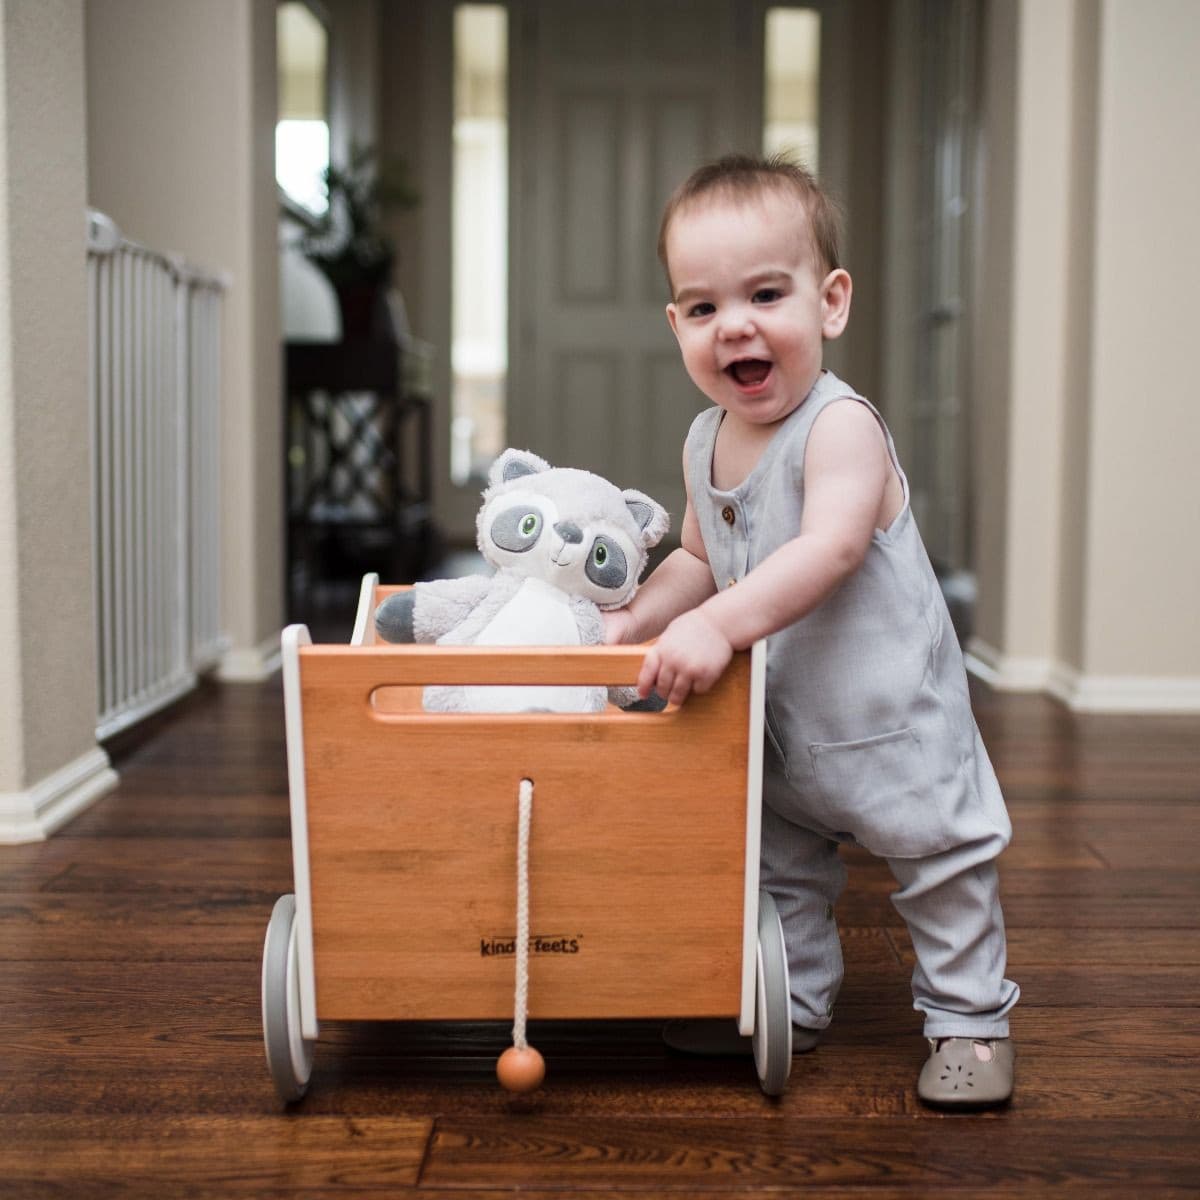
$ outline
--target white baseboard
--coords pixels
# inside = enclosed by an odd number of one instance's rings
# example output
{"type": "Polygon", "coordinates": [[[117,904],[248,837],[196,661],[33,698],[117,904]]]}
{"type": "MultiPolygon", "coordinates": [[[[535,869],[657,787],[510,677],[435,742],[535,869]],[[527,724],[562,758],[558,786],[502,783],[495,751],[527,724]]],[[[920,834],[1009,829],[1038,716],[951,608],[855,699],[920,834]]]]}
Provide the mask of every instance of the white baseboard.
{"type": "Polygon", "coordinates": [[[1200,714],[1200,679],[1192,678],[1084,675],[1064,669],[1056,694],[1074,710],[1082,712],[1108,712],[1178,714],[1200,714]]]}
{"type": "Polygon", "coordinates": [[[1074,711],[1102,713],[1200,713],[1200,677],[1118,676],[1088,675],[1067,664],[1053,660],[1005,656],[978,638],[970,638],[964,657],[967,670],[998,691],[1045,692],[1059,699],[1074,711]]]}
{"type": "Polygon", "coordinates": [[[117,786],[118,778],[104,750],[96,747],[24,791],[0,793],[0,843],[11,844],[41,841],[117,786]]]}
{"type": "Polygon", "coordinates": [[[282,667],[280,639],[278,633],[255,647],[231,649],[224,654],[217,669],[217,678],[224,682],[261,682],[269,678],[282,667]]]}
{"type": "Polygon", "coordinates": [[[1047,691],[1054,670],[1051,660],[1005,656],[977,637],[970,637],[964,653],[964,661],[969,672],[997,690],[1006,691],[1047,691]]]}

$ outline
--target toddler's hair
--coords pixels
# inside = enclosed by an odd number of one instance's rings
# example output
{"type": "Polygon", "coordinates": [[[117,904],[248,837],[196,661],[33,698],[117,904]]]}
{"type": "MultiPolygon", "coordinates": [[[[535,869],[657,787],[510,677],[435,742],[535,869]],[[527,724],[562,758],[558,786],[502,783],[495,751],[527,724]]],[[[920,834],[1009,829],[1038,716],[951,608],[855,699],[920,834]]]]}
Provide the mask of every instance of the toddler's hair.
{"type": "Polygon", "coordinates": [[[712,196],[742,200],[756,199],[768,191],[791,192],[801,204],[808,219],[815,252],[827,272],[840,268],[841,215],[836,204],[807,169],[783,154],[761,157],[742,154],[729,154],[700,167],[678,187],[667,202],[661,221],[658,244],[658,256],[669,277],[667,257],[667,237],[671,223],[680,210],[699,200],[712,196]]]}

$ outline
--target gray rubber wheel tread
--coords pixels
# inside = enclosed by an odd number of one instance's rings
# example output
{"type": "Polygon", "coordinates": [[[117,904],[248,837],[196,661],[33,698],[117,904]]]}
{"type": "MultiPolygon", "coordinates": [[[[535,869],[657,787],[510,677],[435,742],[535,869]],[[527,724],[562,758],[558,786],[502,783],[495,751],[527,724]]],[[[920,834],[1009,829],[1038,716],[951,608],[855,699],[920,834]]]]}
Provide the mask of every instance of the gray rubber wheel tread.
{"type": "Polygon", "coordinates": [[[760,1054],[756,1053],[756,1065],[762,1090],[767,1096],[780,1096],[785,1090],[792,1062],[790,995],[790,983],[781,924],[773,897],[764,891],[759,896],[758,942],[762,962],[765,1011],[765,1029],[756,1024],[754,1039],[757,1051],[762,1037],[766,1039],[765,1063],[759,1063],[760,1054]]]}
{"type": "Polygon", "coordinates": [[[264,1043],[269,1070],[277,1092],[286,1104],[303,1098],[309,1081],[298,1077],[292,1060],[288,1022],[288,953],[296,909],[294,894],[285,894],[276,901],[268,927],[264,945],[262,993],[264,1043]]]}

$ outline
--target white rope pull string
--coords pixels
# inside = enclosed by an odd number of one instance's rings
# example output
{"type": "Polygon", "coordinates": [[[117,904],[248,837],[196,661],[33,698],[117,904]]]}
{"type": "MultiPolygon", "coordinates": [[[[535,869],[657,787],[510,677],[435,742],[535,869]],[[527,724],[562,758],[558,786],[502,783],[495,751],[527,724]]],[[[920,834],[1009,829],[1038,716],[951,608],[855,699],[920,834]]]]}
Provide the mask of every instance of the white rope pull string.
{"type": "Polygon", "coordinates": [[[511,1093],[522,1094],[536,1090],[544,1080],[545,1064],[541,1054],[526,1042],[526,1029],[528,998],[529,921],[529,861],[533,782],[522,778],[519,786],[517,888],[517,927],[515,939],[515,963],[516,981],[514,1007],[513,1043],[500,1057],[497,1063],[497,1075],[501,1084],[511,1093]]]}
{"type": "Polygon", "coordinates": [[[522,1050],[527,1047],[526,1032],[528,997],[529,907],[529,847],[532,811],[533,783],[528,779],[521,779],[519,790],[517,881],[517,920],[515,945],[516,973],[514,1009],[513,1045],[522,1050]]]}

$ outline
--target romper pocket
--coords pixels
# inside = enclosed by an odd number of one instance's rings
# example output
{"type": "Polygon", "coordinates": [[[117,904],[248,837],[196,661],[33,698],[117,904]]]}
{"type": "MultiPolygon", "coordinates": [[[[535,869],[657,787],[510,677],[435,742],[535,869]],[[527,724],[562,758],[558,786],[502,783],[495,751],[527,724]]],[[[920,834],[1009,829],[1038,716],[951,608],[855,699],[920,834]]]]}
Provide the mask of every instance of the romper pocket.
{"type": "Polygon", "coordinates": [[[815,780],[824,811],[821,818],[835,831],[850,833],[859,844],[881,857],[920,858],[949,848],[950,840],[937,798],[937,790],[916,731],[911,727],[857,741],[837,743],[814,743],[809,746],[815,780]]]}

